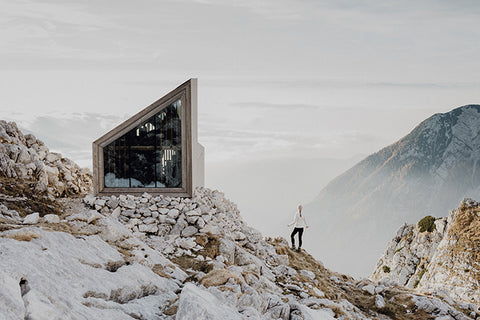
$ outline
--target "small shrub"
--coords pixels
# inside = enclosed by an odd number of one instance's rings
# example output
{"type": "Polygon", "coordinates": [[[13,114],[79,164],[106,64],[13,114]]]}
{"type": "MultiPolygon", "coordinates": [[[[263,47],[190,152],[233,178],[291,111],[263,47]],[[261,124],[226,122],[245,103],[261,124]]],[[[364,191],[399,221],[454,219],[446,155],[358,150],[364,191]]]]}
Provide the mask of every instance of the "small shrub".
{"type": "Polygon", "coordinates": [[[391,271],[391,270],[388,266],[384,265],[383,268],[383,272],[386,273],[390,273],[391,271]]]}
{"type": "Polygon", "coordinates": [[[432,232],[437,229],[436,228],[435,222],[435,218],[431,216],[426,216],[418,222],[418,226],[420,230],[420,232],[426,232],[424,231],[431,232],[432,232]]]}

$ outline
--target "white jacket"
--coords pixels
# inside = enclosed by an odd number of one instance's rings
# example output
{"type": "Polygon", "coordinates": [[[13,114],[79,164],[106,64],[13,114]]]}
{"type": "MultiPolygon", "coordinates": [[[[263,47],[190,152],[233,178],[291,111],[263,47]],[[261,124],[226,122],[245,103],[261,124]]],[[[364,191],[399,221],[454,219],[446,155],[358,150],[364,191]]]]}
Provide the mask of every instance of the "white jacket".
{"type": "Polygon", "coordinates": [[[294,225],[295,228],[305,228],[307,225],[305,218],[306,217],[302,214],[301,216],[299,212],[296,212],[293,220],[288,226],[290,226],[294,225]]]}

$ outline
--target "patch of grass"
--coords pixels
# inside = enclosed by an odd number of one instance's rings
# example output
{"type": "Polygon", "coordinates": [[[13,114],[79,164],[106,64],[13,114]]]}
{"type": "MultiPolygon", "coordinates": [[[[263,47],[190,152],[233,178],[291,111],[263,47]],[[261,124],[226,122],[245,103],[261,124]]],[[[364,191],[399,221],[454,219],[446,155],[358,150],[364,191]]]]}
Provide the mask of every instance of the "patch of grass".
{"type": "Polygon", "coordinates": [[[36,239],[40,237],[35,233],[27,230],[19,230],[21,231],[13,232],[5,236],[7,238],[13,239],[19,241],[24,241],[28,242],[32,240],[32,239],[36,239]]]}
{"type": "Polygon", "coordinates": [[[335,318],[339,318],[343,316],[346,316],[345,312],[339,307],[337,306],[328,306],[328,308],[329,308],[334,312],[335,316],[335,318]]]}
{"type": "Polygon", "coordinates": [[[16,229],[19,227],[17,226],[16,226],[8,224],[10,222],[1,218],[0,218],[0,232],[6,231],[9,230],[16,229]]]}
{"type": "Polygon", "coordinates": [[[201,245],[204,249],[198,251],[198,254],[203,255],[201,256],[212,258],[210,259],[215,259],[220,253],[219,247],[220,245],[220,241],[218,237],[210,233],[206,233],[208,234],[206,235],[197,236],[195,240],[196,243],[201,245]]]}
{"type": "Polygon", "coordinates": [[[152,271],[156,274],[162,277],[169,279],[171,278],[170,275],[166,274],[164,271],[164,266],[160,264],[157,264],[153,266],[152,271]]]}
{"type": "Polygon", "coordinates": [[[91,267],[99,269],[102,268],[102,265],[97,263],[91,263],[86,261],[82,259],[78,259],[79,262],[86,265],[91,266],[91,267]]]}
{"type": "Polygon", "coordinates": [[[196,260],[193,256],[184,255],[179,257],[174,257],[170,260],[178,265],[181,269],[185,271],[189,269],[200,271],[206,273],[210,272],[213,268],[213,266],[206,261],[200,261],[196,260]]]}
{"type": "Polygon", "coordinates": [[[413,287],[416,288],[417,288],[422,278],[427,271],[427,269],[425,268],[421,270],[416,281],[414,283],[413,287]]]}
{"type": "Polygon", "coordinates": [[[383,267],[383,272],[386,273],[390,273],[391,271],[390,267],[389,267],[385,265],[383,267]]]}
{"type": "Polygon", "coordinates": [[[109,301],[113,301],[120,304],[125,304],[131,301],[136,299],[140,299],[147,296],[153,295],[158,291],[158,287],[149,283],[148,285],[142,285],[139,290],[130,291],[130,288],[126,287],[122,287],[117,289],[112,290],[108,299],[109,301]]]}
{"type": "Polygon", "coordinates": [[[411,295],[401,291],[397,289],[392,289],[385,292],[385,299],[386,305],[383,309],[378,309],[374,308],[378,312],[385,315],[389,316],[393,319],[404,320],[432,320],[436,318],[428,314],[422,310],[417,310],[415,304],[412,300],[411,295]],[[408,310],[411,313],[407,313],[408,310]]]}
{"type": "Polygon", "coordinates": [[[168,315],[176,315],[176,314],[178,310],[178,306],[176,305],[172,305],[168,307],[163,311],[163,314],[168,315]]]}
{"type": "MultiPolygon", "coordinates": [[[[343,279],[342,275],[334,274],[325,268],[316,260],[310,255],[304,251],[298,252],[289,249],[286,245],[282,244],[277,240],[273,239],[274,240],[270,243],[274,245],[277,253],[283,255],[287,255],[289,259],[289,266],[296,270],[297,272],[301,270],[307,270],[314,273],[316,282],[308,278],[297,275],[297,279],[305,283],[309,283],[324,292],[325,296],[330,299],[336,299],[342,293],[342,289],[333,284],[329,277],[335,275],[343,279]]],[[[276,282],[285,283],[285,279],[277,278],[276,282]]],[[[354,278],[348,277],[343,280],[354,282],[354,278]]]]}
{"type": "MultiPolygon", "coordinates": [[[[451,252],[452,256],[462,256],[469,261],[469,265],[478,265],[480,262],[480,256],[477,251],[480,244],[480,207],[476,205],[470,205],[466,203],[462,203],[449,230],[449,236],[455,240],[456,240],[451,247],[451,252]]],[[[469,272],[475,280],[480,281],[480,271],[476,268],[472,268],[469,272]]]]}
{"type": "Polygon", "coordinates": [[[105,266],[105,269],[110,272],[115,272],[120,268],[125,265],[126,265],[126,262],[122,260],[115,261],[111,260],[109,260],[105,266]]]}
{"type": "Polygon", "coordinates": [[[421,232],[421,233],[426,231],[428,232],[432,232],[436,230],[435,219],[435,218],[431,216],[427,216],[423,218],[418,222],[419,231],[421,232]]]}
{"type": "Polygon", "coordinates": [[[108,296],[104,293],[100,293],[93,291],[88,291],[84,293],[83,297],[86,298],[92,297],[94,298],[106,300],[108,299],[108,296]]]}

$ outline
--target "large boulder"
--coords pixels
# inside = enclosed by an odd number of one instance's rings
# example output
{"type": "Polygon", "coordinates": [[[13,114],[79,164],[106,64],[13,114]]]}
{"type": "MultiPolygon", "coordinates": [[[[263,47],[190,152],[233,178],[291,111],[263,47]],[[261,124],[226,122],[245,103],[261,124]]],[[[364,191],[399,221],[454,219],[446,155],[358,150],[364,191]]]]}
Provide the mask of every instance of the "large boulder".
{"type": "Polygon", "coordinates": [[[188,282],[184,287],[181,293],[178,305],[178,308],[176,316],[176,320],[196,320],[200,319],[207,320],[242,320],[243,318],[235,309],[227,306],[220,300],[209,292],[188,282]]]}

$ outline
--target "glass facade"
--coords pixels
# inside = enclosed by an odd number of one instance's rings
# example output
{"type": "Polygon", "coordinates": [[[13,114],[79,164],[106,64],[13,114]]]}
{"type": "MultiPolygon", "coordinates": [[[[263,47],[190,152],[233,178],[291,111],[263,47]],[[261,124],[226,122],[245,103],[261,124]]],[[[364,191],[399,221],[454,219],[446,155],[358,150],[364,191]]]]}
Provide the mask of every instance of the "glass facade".
{"type": "Polygon", "coordinates": [[[179,99],[157,113],[143,123],[108,145],[103,149],[104,161],[104,188],[182,188],[182,154],[181,131],[181,100],[179,99]]]}

